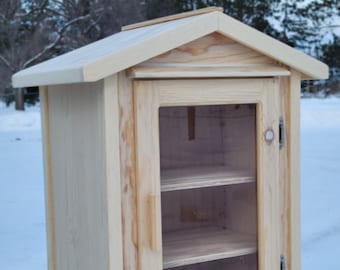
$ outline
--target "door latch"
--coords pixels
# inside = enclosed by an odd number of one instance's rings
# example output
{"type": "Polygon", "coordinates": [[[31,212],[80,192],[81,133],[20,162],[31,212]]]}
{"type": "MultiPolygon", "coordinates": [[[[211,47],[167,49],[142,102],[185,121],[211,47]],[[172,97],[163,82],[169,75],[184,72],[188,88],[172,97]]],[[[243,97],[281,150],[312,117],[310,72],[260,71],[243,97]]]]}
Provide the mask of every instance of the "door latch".
{"type": "Polygon", "coordinates": [[[280,270],[287,270],[287,267],[286,260],[285,256],[281,255],[280,260],[280,270]]]}
{"type": "Polygon", "coordinates": [[[279,122],[279,149],[282,149],[285,145],[285,125],[283,117],[280,117],[279,122]]]}

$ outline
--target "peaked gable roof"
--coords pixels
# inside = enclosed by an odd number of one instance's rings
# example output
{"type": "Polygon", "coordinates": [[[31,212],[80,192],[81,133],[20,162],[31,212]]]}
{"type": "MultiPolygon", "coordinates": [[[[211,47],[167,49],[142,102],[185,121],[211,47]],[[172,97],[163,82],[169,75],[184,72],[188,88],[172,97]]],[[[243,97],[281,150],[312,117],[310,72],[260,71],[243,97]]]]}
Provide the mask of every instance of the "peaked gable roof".
{"type": "Polygon", "coordinates": [[[328,66],[317,60],[236,20],[218,11],[208,13],[136,28],[118,33],[98,41],[16,73],[12,78],[13,86],[18,87],[87,82],[96,81],[140,63],[175,48],[212,33],[217,32],[278,61],[302,73],[306,79],[323,79],[328,78],[328,66]]]}

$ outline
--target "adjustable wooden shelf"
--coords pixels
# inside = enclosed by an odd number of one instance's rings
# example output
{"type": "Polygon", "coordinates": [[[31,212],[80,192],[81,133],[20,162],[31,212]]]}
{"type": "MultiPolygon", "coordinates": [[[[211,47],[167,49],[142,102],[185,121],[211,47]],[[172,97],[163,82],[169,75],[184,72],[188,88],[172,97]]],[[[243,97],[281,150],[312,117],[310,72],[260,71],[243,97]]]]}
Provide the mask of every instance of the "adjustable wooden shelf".
{"type": "Polygon", "coordinates": [[[238,170],[232,170],[222,166],[215,167],[187,168],[173,169],[168,170],[164,170],[161,175],[161,192],[190,189],[200,188],[207,187],[222,186],[254,182],[256,177],[255,175],[251,173],[238,170]]]}
{"type": "Polygon", "coordinates": [[[328,66],[247,26],[222,13],[220,8],[214,7],[123,27],[123,31],[109,37],[17,73],[13,77],[13,85],[17,87],[40,86],[44,144],[49,270],[160,270],[164,269],[185,270],[259,270],[300,269],[299,120],[300,81],[306,79],[325,79],[328,75],[328,66]]]}
{"type": "Polygon", "coordinates": [[[206,227],[208,228],[196,229],[190,229],[172,232],[165,235],[163,242],[163,254],[164,258],[163,263],[163,268],[167,269],[186,265],[190,265],[222,259],[237,257],[256,253],[257,251],[256,238],[248,235],[241,234],[228,230],[222,229],[218,227],[206,227]]]}

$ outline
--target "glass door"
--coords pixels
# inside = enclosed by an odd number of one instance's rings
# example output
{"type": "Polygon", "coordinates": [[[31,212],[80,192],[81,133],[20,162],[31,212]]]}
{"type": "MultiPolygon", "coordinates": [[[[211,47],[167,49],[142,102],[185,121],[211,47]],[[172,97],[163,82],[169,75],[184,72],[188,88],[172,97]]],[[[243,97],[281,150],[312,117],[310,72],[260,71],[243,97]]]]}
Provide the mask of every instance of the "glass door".
{"type": "Polygon", "coordinates": [[[271,270],[279,266],[279,260],[277,227],[279,221],[278,200],[278,113],[275,107],[278,103],[278,94],[276,90],[276,81],[271,79],[247,80],[208,80],[138,81],[135,85],[135,103],[137,158],[138,228],[139,261],[141,270],[159,269],[191,270],[225,269],[232,270],[271,270]]]}

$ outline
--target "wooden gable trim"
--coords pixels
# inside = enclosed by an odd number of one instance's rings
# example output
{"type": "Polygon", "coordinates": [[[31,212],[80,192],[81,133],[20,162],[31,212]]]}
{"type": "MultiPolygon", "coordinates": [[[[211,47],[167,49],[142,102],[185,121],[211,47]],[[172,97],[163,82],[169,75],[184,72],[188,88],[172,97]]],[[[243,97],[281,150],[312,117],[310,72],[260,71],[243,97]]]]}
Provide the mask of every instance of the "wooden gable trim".
{"type": "Polygon", "coordinates": [[[160,78],[212,78],[243,77],[263,77],[286,76],[290,76],[290,71],[285,68],[272,65],[256,65],[252,66],[234,67],[198,67],[193,66],[189,67],[187,66],[183,67],[179,66],[170,67],[164,66],[137,66],[127,70],[127,76],[131,78],[140,78],[138,79],[149,78],[153,79],[160,78]]]}
{"type": "Polygon", "coordinates": [[[220,34],[215,32],[169,51],[156,57],[150,59],[138,65],[128,69],[127,73],[130,78],[209,78],[214,77],[218,78],[231,77],[257,77],[290,76],[289,69],[283,66],[275,60],[257,52],[220,34]]]}
{"type": "Polygon", "coordinates": [[[148,60],[140,64],[145,66],[152,65],[160,65],[183,66],[187,65],[192,66],[199,66],[203,67],[208,66],[229,66],[260,65],[277,64],[276,60],[268,57],[227,37],[216,32],[207,35],[162,54],[148,60]]]}
{"type": "Polygon", "coordinates": [[[223,12],[223,8],[222,7],[218,7],[212,6],[214,7],[209,7],[191,11],[163,17],[137,23],[124,26],[120,29],[123,31],[127,31],[130,30],[144,27],[157,24],[171,21],[189,17],[200,15],[208,13],[215,12],[213,11],[223,12]]]}

